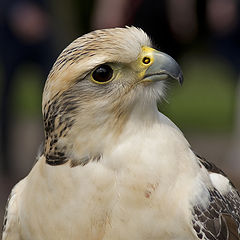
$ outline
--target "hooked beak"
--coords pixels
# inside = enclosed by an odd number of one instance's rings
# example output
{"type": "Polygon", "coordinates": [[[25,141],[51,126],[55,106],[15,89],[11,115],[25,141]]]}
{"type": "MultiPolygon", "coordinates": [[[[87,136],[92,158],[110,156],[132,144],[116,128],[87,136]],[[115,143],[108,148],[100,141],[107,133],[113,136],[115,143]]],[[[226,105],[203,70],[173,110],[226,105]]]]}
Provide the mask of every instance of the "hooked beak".
{"type": "Polygon", "coordinates": [[[169,79],[173,79],[177,80],[182,86],[183,82],[183,74],[180,67],[176,61],[170,56],[164,53],[155,50],[153,53],[153,62],[146,71],[144,77],[145,80],[148,80],[153,82],[158,81],[169,79]]]}

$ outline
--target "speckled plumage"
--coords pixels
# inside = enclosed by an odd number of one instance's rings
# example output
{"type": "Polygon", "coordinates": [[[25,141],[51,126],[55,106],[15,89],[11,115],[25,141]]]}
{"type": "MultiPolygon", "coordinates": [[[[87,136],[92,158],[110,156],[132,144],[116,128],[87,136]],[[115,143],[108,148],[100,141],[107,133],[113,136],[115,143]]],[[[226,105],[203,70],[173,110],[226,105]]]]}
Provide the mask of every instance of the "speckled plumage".
{"type": "Polygon", "coordinates": [[[240,199],[238,193],[225,175],[214,166],[194,154],[182,133],[169,119],[158,111],[156,102],[165,95],[165,82],[172,78],[182,83],[182,73],[177,63],[169,56],[153,49],[149,38],[143,31],[134,27],[127,27],[95,31],[78,38],[63,51],[56,61],[48,77],[43,94],[43,115],[45,138],[43,151],[35,165],[28,175],[14,187],[10,196],[3,228],[3,240],[57,240],[61,239],[76,240],[198,240],[234,240],[239,239],[239,213],[240,199]],[[99,82],[93,77],[93,73],[104,64],[113,71],[107,82],[99,82]]]}
{"type": "MultiPolygon", "coordinates": [[[[227,188],[229,189],[225,192],[221,192],[222,189],[217,185],[210,189],[209,188],[210,200],[209,205],[206,207],[196,204],[193,208],[193,226],[199,238],[205,240],[232,239],[236,240],[240,238],[239,236],[240,228],[240,198],[239,194],[235,188],[228,179],[227,188]]],[[[208,162],[204,158],[199,158],[201,166],[206,168],[210,175],[210,177],[214,174],[226,179],[227,181],[227,176],[219,169],[215,165],[208,162]]],[[[214,181],[212,185],[215,185],[214,181]]]]}

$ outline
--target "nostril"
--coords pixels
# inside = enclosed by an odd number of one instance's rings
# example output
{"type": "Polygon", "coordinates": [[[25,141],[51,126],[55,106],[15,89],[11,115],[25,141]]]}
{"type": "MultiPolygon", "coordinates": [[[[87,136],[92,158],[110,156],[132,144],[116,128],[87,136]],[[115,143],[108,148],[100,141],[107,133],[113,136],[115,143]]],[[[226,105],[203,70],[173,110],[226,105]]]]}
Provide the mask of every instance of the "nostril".
{"type": "Polygon", "coordinates": [[[151,61],[152,60],[148,57],[144,57],[142,61],[144,64],[149,64],[151,61]]]}

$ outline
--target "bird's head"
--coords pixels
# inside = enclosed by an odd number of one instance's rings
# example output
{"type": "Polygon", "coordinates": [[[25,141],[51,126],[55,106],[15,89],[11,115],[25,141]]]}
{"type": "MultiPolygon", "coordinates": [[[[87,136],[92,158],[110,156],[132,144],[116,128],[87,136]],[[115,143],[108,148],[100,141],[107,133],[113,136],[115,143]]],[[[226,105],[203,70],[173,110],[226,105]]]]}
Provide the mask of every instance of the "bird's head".
{"type": "Polygon", "coordinates": [[[133,112],[142,112],[145,116],[149,109],[156,110],[156,101],[164,95],[165,84],[165,80],[171,79],[175,79],[182,83],[183,79],[181,70],[175,60],[166,54],[153,49],[149,37],[140,29],[133,27],[126,27],[94,31],[82,36],[71,43],[60,55],[56,61],[48,77],[43,94],[43,109],[45,133],[45,154],[47,158],[54,163],[61,158],[63,162],[70,158],[76,160],[78,153],[86,154],[92,151],[92,145],[97,151],[104,147],[104,138],[119,135],[133,112]]]}

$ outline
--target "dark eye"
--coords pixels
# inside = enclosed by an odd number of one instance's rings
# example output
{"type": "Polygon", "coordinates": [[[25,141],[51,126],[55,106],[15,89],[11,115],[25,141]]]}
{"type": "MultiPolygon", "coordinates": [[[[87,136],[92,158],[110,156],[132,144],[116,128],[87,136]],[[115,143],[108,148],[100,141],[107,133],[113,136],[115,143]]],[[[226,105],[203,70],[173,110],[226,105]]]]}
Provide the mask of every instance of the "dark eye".
{"type": "Polygon", "coordinates": [[[93,80],[98,83],[105,83],[109,81],[112,78],[113,72],[112,68],[108,65],[104,64],[96,68],[92,74],[93,80]]]}

